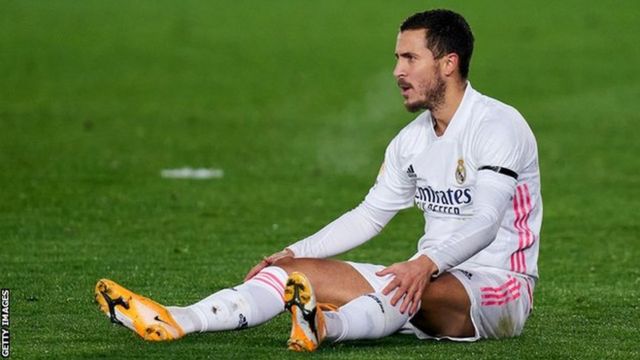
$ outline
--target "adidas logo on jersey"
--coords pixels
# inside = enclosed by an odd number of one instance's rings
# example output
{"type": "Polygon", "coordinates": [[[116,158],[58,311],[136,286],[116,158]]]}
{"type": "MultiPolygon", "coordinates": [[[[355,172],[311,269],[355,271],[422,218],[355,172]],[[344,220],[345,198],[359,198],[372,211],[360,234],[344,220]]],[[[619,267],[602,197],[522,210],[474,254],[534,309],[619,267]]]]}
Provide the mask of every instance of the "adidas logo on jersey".
{"type": "Polygon", "coordinates": [[[416,178],[417,176],[412,165],[410,164],[406,172],[407,172],[407,175],[411,178],[416,178]]]}

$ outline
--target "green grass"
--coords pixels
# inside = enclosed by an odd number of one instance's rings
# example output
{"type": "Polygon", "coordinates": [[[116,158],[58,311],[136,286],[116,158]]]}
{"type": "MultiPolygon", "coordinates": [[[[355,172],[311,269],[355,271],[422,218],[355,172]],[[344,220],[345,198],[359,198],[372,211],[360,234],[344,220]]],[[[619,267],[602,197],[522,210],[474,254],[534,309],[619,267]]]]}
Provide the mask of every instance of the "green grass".
{"type": "MultiPolygon", "coordinates": [[[[543,5],[534,3],[383,1],[358,2],[328,1],[314,3],[290,1],[248,2],[1,1],[0,20],[0,286],[12,288],[12,349],[14,358],[266,358],[299,357],[284,350],[289,325],[284,315],[265,326],[240,332],[199,334],[168,345],[145,343],[124,329],[111,326],[92,302],[92,288],[100,277],[112,278],[163,303],[183,305],[197,301],[220,288],[236,284],[259,258],[316,230],[363,199],[377,172],[386,144],[413,116],[405,112],[391,76],[396,30],[402,18],[425,7],[450,6],[466,15],[478,40],[470,74],[474,88],[516,106],[528,120],[538,139],[545,210],[539,264],[541,278],[535,294],[536,308],[520,338],[468,344],[425,342],[406,336],[328,346],[312,356],[331,358],[566,358],[638,358],[640,255],[638,211],[640,204],[640,100],[640,49],[637,45],[639,6],[636,2],[566,1],[543,5]],[[160,169],[186,166],[223,168],[224,179],[205,181],[166,180],[159,176],[160,169]]],[[[419,211],[401,213],[378,238],[342,257],[359,261],[391,263],[411,256],[423,225],[419,211]]]]}

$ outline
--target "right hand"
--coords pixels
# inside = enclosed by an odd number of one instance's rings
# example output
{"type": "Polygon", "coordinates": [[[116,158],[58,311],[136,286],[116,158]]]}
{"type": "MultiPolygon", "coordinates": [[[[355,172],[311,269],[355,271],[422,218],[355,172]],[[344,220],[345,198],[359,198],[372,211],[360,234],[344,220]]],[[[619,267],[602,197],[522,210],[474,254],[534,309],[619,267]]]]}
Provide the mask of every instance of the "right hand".
{"type": "Polygon", "coordinates": [[[392,274],[394,277],[382,291],[383,295],[389,295],[392,291],[396,291],[391,300],[391,305],[396,306],[402,299],[402,303],[399,309],[403,315],[408,309],[410,317],[418,311],[420,304],[423,292],[430,281],[433,274],[437,273],[438,269],[434,262],[425,255],[421,255],[415,259],[404,262],[394,264],[380,271],[376,272],[376,275],[381,276],[392,274]]]}
{"type": "Polygon", "coordinates": [[[245,277],[244,281],[247,281],[253,277],[263,269],[286,257],[295,257],[294,253],[290,249],[286,248],[283,250],[275,253],[265,258],[256,265],[249,271],[245,277]]]}

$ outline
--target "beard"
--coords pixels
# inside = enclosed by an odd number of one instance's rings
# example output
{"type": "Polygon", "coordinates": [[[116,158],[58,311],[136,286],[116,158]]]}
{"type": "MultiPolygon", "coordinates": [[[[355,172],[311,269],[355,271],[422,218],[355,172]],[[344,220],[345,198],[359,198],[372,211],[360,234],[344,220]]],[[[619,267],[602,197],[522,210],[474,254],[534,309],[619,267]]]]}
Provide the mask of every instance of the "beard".
{"type": "Polygon", "coordinates": [[[422,99],[410,103],[406,103],[405,107],[409,112],[414,113],[421,110],[429,110],[432,112],[438,109],[444,102],[445,95],[447,86],[443,78],[437,74],[436,74],[433,81],[427,86],[421,87],[422,93],[422,99]]]}

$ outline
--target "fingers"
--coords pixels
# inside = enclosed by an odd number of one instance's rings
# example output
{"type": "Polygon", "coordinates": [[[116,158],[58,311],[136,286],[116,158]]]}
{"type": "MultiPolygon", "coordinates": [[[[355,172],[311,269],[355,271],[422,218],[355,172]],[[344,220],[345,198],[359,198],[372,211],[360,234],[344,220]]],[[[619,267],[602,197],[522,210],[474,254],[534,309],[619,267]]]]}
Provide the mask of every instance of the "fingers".
{"type": "Polygon", "coordinates": [[[415,290],[409,289],[405,286],[399,284],[396,285],[397,289],[390,302],[392,306],[396,306],[402,299],[402,302],[399,309],[402,314],[404,314],[409,306],[413,301],[415,290]]]}
{"type": "Polygon", "coordinates": [[[259,272],[266,267],[274,264],[278,261],[286,257],[293,257],[295,254],[290,249],[286,248],[283,250],[275,253],[267,257],[265,257],[255,266],[248,272],[244,279],[245,282],[249,280],[253,277],[259,272]]]}
{"type": "Polygon", "coordinates": [[[273,254],[268,257],[264,258],[264,260],[262,260],[267,262],[267,265],[271,265],[284,258],[289,257],[293,257],[293,252],[287,249],[286,249],[279,252],[273,254]]]}
{"type": "MultiPolygon", "coordinates": [[[[394,278],[391,282],[389,282],[385,288],[383,290],[383,295],[387,295],[393,291],[395,289],[400,286],[400,281],[398,278],[394,278]]],[[[394,305],[395,305],[395,303],[391,303],[394,305]]]]}
{"type": "Polygon", "coordinates": [[[376,271],[376,275],[383,276],[391,274],[396,275],[387,285],[382,292],[384,296],[388,295],[396,289],[396,293],[394,295],[391,300],[391,303],[394,307],[406,292],[406,286],[403,286],[402,277],[398,274],[396,270],[397,264],[394,264],[384,269],[377,272],[376,271]]]}
{"type": "MultiPolygon", "coordinates": [[[[404,289],[401,287],[400,286],[394,295],[391,300],[391,304],[392,306],[396,306],[400,300],[404,297],[406,293],[406,289],[404,289]]],[[[400,312],[401,310],[401,313],[405,313],[401,305],[400,312]]]]}
{"type": "Polygon", "coordinates": [[[404,283],[397,277],[389,283],[383,292],[384,295],[388,295],[394,288],[396,291],[392,298],[390,302],[392,306],[396,306],[400,300],[405,299],[402,303],[400,309],[401,313],[405,312],[408,305],[407,299],[411,298],[408,293],[410,289],[406,282],[404,283]]]}
{"type": "Polygon", "coordinates": [[[414,297],[412,306],[410,310],[409,311],[409,315],[412,316],[418,311],[420,303],[420,298],[419,296],[416,300],[416,297],[414,297]]]}
{"type": "Polygon", "coordinates": [[[412,303],[413,295],[407,292],[406,291],[404,298],[404,299],[400,307],[400,311],[403,315],[406,312],[409,307],[410,304],[412,303]]]}
{"type": "Polygon", "coordinates": [[[383,276],[394,273],[392,267],[394,266],[390,266],[385,268],[384,269],[377,272],[376,273],[377,276],[383,276]]]}
{"type": "Polygon", "coordinates": [[[401,299],[402,303],[400,305],[399,311],[403,314],[408,311],[409,315],[413,315],[417,310],[420,303],[425,284],[421,280],[416,282],[411,282],[410,285],[399,285],[397,291],[391,300],[391,303],[394,307],[401,299]]]}
{"type": "Polygon", "coordinates": [[[418,310],[424,288],[426,285],[426,276],[414,270],[408,262],[394,264],[380,271],[376,272],[376,275],[383,276],[391,274],[396,276],[388,283],[382,291],[383,295],[388,295],[395,291],[390,301],[392,306],[397,306],[402,299],[399,310],[403,314],[408,311],[410,316],[415,314],[418,310]]]}
{"type": "Polygon", "coordinates": [[[412,289],[408,292],[402,307],[409,310],[409,315],[415,314],[419,308],[422,297],[422,293],[423,293],[426,285],[426,281],[419,281],[413,284],[412,289]]]}
{"type": "MultiPolygon", "coordinates": [[[[399,310],[403,315],[408,310],[410,315],[415,314],[420,304],[422,291],[408,291],[399,286],[398,289],[392,298],[390,302],[392,306],[396,306],[402,300],[399,310]]],[[[388,293],[384,294],[387,295],[388,293]]]]}
{"type": "Polygon", "coordinates": [[[422,286],[415,291],[411,300],[412,304],[409,310],[409,315],[414,315],[417,311],[419,307],[422,295],[423,290],[422,286]]]}

